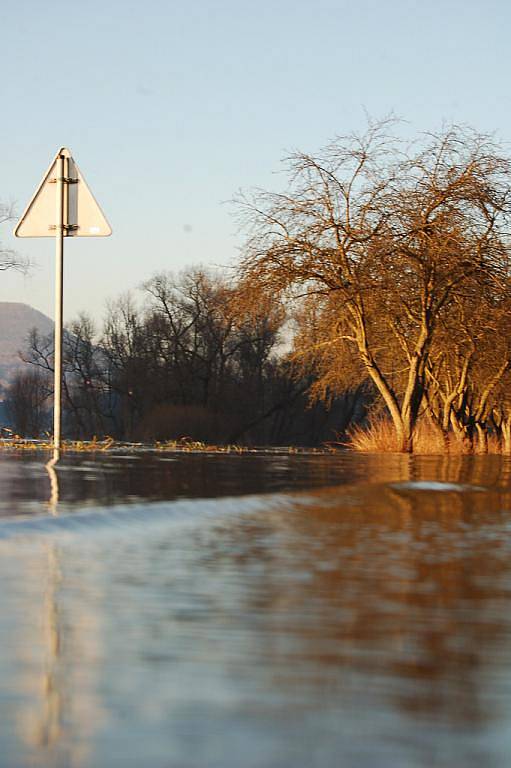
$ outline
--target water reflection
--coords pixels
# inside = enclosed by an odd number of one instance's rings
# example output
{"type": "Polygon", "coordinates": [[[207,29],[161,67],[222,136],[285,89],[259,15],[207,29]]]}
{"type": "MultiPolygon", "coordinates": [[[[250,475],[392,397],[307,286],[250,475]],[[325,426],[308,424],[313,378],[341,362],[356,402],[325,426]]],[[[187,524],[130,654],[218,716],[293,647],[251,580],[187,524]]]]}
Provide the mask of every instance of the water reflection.
{"type": "Polygon", "coordinates": [[[54,449],[52,457],[45,466],[47,472],[50,480],[50,497],[48,503],[50,514],[55,515],[57,514],[57,508],[59,500],[59,484],[57,472],[55,467],[60,459],[60,452],[58,449],[54,449]]]}
{"type": "Polygon", "coordinates": [[[47,580],[43,597],[41,623],[41,644],[44,650],[41,668],[41,675],[37,685],[36,706],[29,709],[21,723],[22,734],[26,736],[28,742],[35,748],[51,749],[57,744],[61,735],[62,713],[62,693],[59,689],[58,677],[58,666],[61,644],[61,629],[57,604],[57,593],[60,576],[57,549],[53,544],[47,547],[47,580]]]}
{"type": "MultiPolygon", "coordinates": [[[[40,615],[38,623],[40,628],[39,642],[34,643],[40,652],[39,671],[26,675],[26,686],[30,694],[29,705],[20,712],[19,723],[20,736],[26,745],[36,754],[53,759],[61,741],[64,703],[59,673],[61,650],[62,623],[58,607],[58,592],[61,580],[58,546],[50,541],[43,549],[41,566],[45,577],[41,587],[40,615]]],[[[52,458],[45,466],[50,482],[50,497],[47,505],[49,513],[54,516],[57,512],[59,489],[55,465],[59,459],[59,452],[55,450],[52,458]]],[[[28,650],[28,658],[24,658],[24,664],[30,663],[30,648],[24,646],[23,657],[28,650]]]]}
{"type": "Polygon", "coordinates": [[[137,454],[99,454],[93,457],[66,454],[56,462],[54,456],[49,463],[46,455],[31,454],[3,455],[0,464],[0,516],[40,513],[49,497],[48,472],[53,468],[58,469],[59,507],[61,512],[81,509],[86,505],[105,507],[119,503],[135,503],[182,498],[208,498],[218,496],[305,490],[333,485],[351,485],[430,480],[466,485],[476,485],[484,488],[509,487],[511,467],[509,460],[497,456],[479,457],[453,456],[449,457],[369,456],[348,454],[330,455],[198,454],[169,454],[149,452],[137,454]]]}
{"type": "MultiPolygon", "coordinates": [[[[201,767],[310,766],[507,766],[510,748],[511,694],[511,491],[508,461],[494,457],[434,459],[346,457],[330,468],[287,462],[287,473],[326,477],[330,486],[280,500],[272,494],[257,508],[245,497],[207,502],[216,514],[204,514],[206,502],[197,499],[190,507],[186,525],[178,525],[173,511],[180,502],[132,504],[123,524],[65,529],[63,520],[54,535],[20,534],[0,541],[0,638],[4,652],[0,658],[0,673],[4,689],[0,734],[7,766],[197,766],[201,767]]],[[[56,477],[45,478],[56,511],[55,480],[65,486],[73,472],[58,467],[56,477]]],[[[282,469],[277,469],[278,483],[285,489],[282,469]]],[[[79,508],[64,507],[64,517],[79,508]]]]}

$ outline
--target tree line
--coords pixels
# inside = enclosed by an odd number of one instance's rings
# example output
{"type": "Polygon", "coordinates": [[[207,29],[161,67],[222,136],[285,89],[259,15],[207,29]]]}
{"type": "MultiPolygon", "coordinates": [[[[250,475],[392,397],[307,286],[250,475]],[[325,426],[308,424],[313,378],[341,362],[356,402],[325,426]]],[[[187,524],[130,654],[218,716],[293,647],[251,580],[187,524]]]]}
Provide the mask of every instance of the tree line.
{"type": "MultiPolygon", "coordinates": [[[[254,445],[291,444],[314,445],[330,438],[351,419],[352,411],[362,413],[363,391],[340,395],[330,408],[319,402],[311,407],[307,391],[311,380],[295,373],[289,353],[284,350],[288,319],[282,303],[277,297],[262,299],[252,305],[240,301],[237,280],[228,274],[194,268],[177,275],[165,272],[155,275],[141,287],[145,298],[140,306],[131,295],[124,295],[110,305],[100,333],[85,313],[65,327],[63,342],[63,367],[64,431],[69,437],[84,439],[107,434],[122,440],[148,441],[189,438],[210,443],[234,443],[254,445]]],[[[53,335],[42,336],[34,329],[21,356],[32,367],[19,371],[8,389],[6,401],[13,428],[23,436],[40,436],[50,425],[53,385],[53,335]]]]}
{"type": "MultiPolygon", "coordinates": [[[[456,125],[405,144],[391,120],[368,125],[363,135],[340,136],[316,155],[299,152],[287,159],[288,180],[283,192],[262,190],[237,196],[235,204],[247,237],[235,274],[215,274],[196,268],[178,276],[162,272],[144,284],[145,306],[138,309],[127,296],[112,305],[99,336],[85,315],[69,325],[65,337],[67,429],[83,436],[108,433],[128,439],[158,439],[185,435],[222,442],[312,444],[343,435],[352,424],[379,416],[391,420],[395,435],[394,449],[411,452],[418,424],[427,421],[449,447],[454,441],[468,450],[486,451],[490,434],[511,453],[511,296],[510,263],[511,161],[492,138],[456,125]]],[[[8,395],[12,413],[25,396],[20,412],[40,413],[35,404],[50,396],[46,374],[52,370],[52,341],[33,334],[25,357],[35,367],[15,380],[8,395]]]]}

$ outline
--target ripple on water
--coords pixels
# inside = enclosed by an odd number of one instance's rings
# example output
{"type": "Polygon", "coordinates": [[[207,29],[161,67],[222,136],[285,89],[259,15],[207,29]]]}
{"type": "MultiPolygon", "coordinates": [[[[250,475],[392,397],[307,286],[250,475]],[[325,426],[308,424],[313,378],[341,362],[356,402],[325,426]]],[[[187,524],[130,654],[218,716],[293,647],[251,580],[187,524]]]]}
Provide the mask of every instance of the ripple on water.
{"type": "Polygon", "coordinates": [[[413,490],[431,492],[484,492],[489,490],[481,486],[448,482],[425,480],[419,481],[410,481],[398,483],[392,483],[388,485],[397,490],[413,490]]]}

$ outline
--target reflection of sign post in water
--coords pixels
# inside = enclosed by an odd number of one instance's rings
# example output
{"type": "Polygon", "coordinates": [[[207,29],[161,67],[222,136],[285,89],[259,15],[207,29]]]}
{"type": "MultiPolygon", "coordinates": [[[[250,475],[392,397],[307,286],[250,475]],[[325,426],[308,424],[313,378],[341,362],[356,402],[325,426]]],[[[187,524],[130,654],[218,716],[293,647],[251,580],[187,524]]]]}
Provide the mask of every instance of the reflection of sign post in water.
{"type": "Polygon", "coordinates": [[[60,452],[58,449],[54,449],[52,459],[45,465],[50,481],[50,498],[48,502],[48,505],[51,515],[56,516],[58,513],[59,491],[59,482],[57,472],[55,468],[56,463],[60,460],[60,452]]]}
{"type": "Polygon", "coordinates": [[[90,237],[107,236],[111,234],[111,229],[102,212],[87,185],[68,149],[62,147],[55,157],[38,188],[16,226],[14,233],[16,237],[55,237],[56,245],[55,312],[54,391],[54,448],[59,450],[61,441],[62,339],[63,315],[63,241],[65,237],[90,237]]]}

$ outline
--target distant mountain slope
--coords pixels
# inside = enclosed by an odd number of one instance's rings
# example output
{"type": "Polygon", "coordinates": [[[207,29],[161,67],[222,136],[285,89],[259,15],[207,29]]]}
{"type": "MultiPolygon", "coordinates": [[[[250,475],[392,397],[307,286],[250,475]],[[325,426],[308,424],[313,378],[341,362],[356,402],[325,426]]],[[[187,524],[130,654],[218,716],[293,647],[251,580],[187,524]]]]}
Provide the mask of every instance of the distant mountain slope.
{"type": "Polygon", "coordinates": [[[0,302],[0,385],[6,385],[17,370],[24,365],[17,353],[26,346],[27,338],[31,330],[35,327],[43,335],[50,333],[54,325],[53,321],[42,313],[23,303],[11,302],[0,302]]]}

